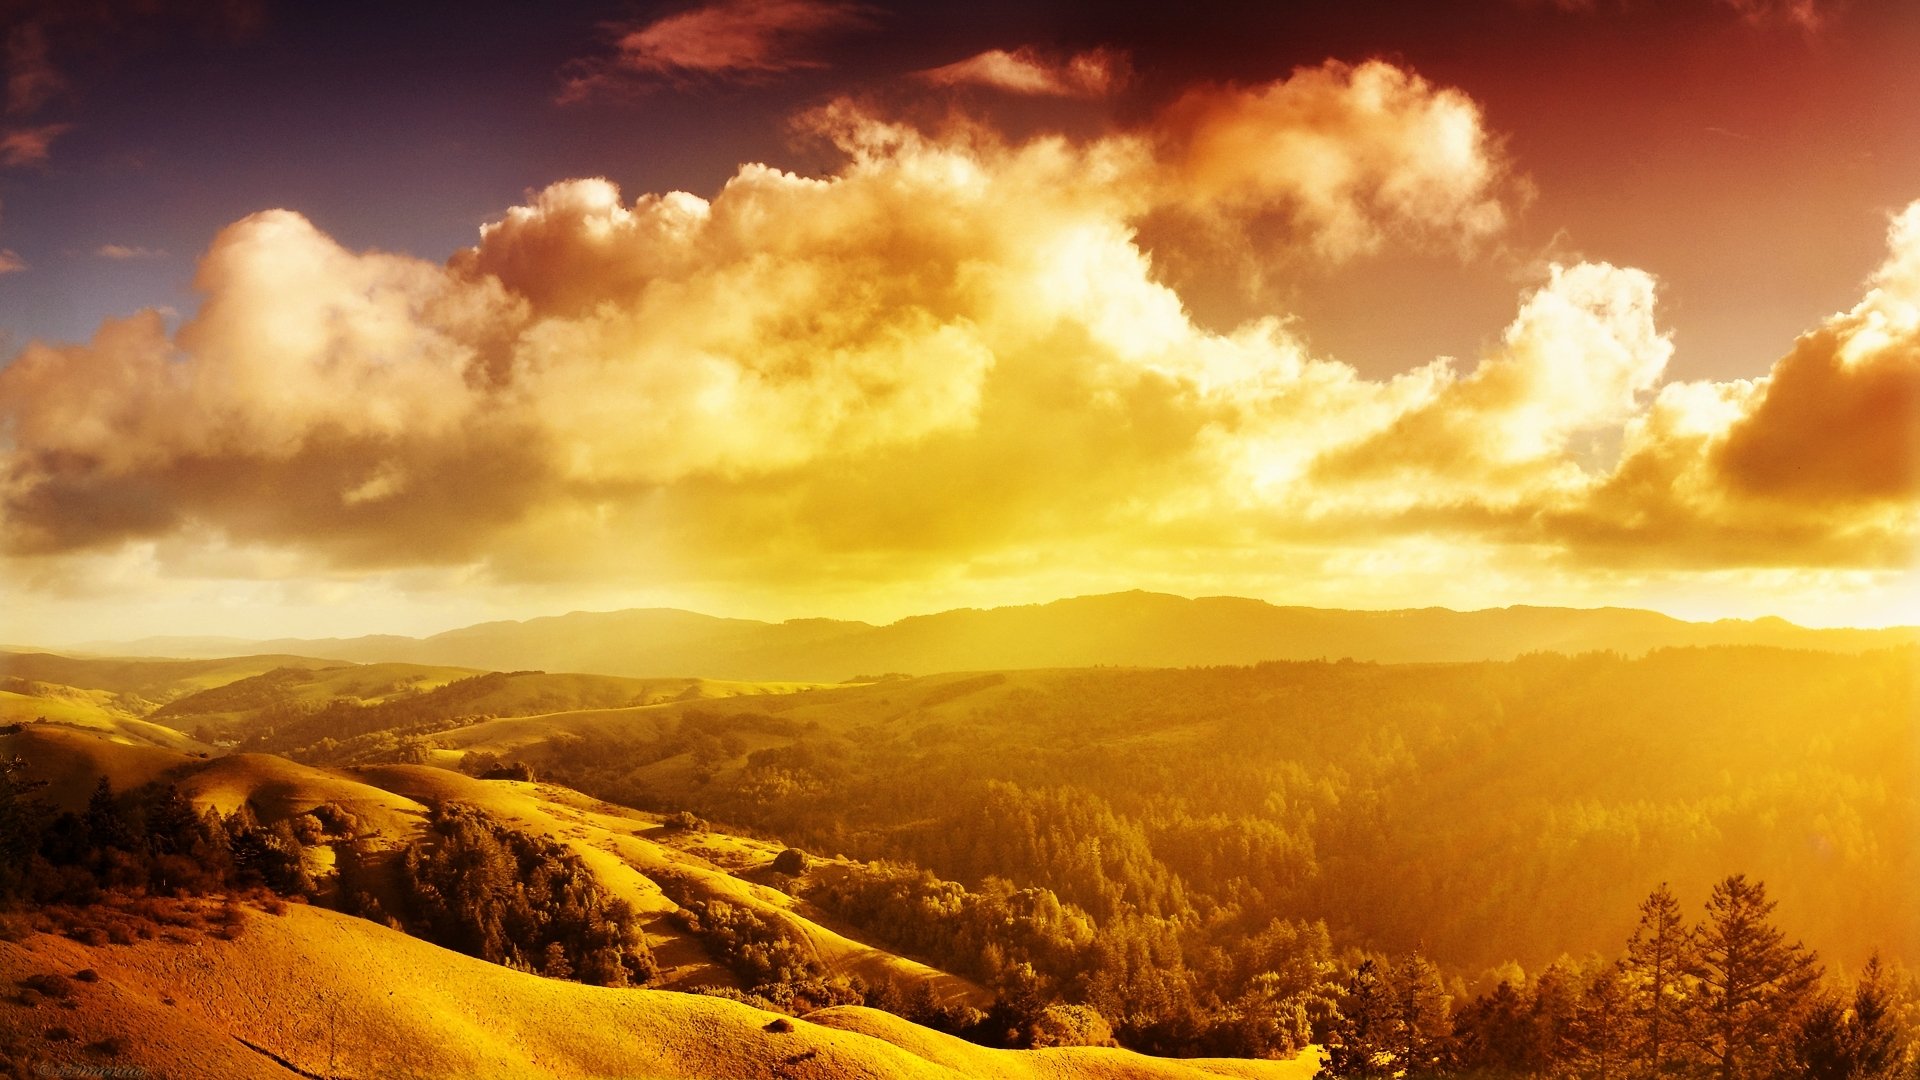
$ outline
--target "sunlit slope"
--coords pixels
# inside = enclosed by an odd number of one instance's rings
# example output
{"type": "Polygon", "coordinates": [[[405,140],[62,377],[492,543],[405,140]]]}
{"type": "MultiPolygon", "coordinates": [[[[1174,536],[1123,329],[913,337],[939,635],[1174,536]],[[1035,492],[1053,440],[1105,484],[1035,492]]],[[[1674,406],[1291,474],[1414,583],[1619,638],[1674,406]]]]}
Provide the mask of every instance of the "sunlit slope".
{"type": "Polygon", "coordinates": [[[578,736],[625,741],[659,738],[664,725],[674,724],[677,713],[660,705],[612,709],[587,709],[481,720],[432,735],[432,745],[442,749],[445,764],[453,764],[463,751],[480,750],[515,758],[540,759],[559,736],[578,736]]]}
{"type": "Polygon", "coordinates": [[[1001,1051],[984,1049],[861,1010],[831,1010],[817,1023],[777,1017],[731,1001],[662,991],[605,989],[537,977],[455,954],[363,920],[294,904],[280,917],[249,911],[236,940],[224,941],[188,932],[129,945],[91,947],[43,933],[0,944],[0,979],[94,970],[99,981],[75,983],[74,1007],[23,1007],[13,996],[0,1001],[0,1019],[43,1065],[136,1068],[179,1080],[200,1077],[378,1076],[396,1078],[548,1077],[769,1078],[945,1078],[1198,1080],[1216,1076],[1290,1078],[1311,1076],[1309,1064],[1160,1060],[1114,1050],[1001,1051]],[[122,1042],[111,1058],[85,1048],[113,1037],[122,1042]],[[58,1024],[73,1037],[49,1042],[43,1033],[58,1024]]]}
{"type": "Polygon", "coordinates": [[[328,662],[295,655],[231,655],[223,658],[187,660],[72,657],[49,653],[0,652],[0,679],[16,679],[109,692],[121,706],[133,713],[144,713],[175,698],[280,668],[330,666],[328,662]]]}
{"type": "MultiPolygon", "coordinates": [[[[725,900],[764,914],[805,945],[830,973],[857,975],[869,983],[930,984],[939,1000],[985,1005],[991,997],[975,984],[863,942],[805,903],[750,879],[763,875],[781,846],[706,830],[691,836],[666,829],[657,817],[604,804],[562,787],[505,781],[483,781],[434,767],[401,765],[349,770],[315,768],[267,754],[236,754],[207,760],[111,742],[79,732],[38,725],[0,739],[0,754],[17,754],[28,763],[27,778],[49,780],[46,794],[67,809],[82,806],[102,775],[121,791],[158,778],[172,781],[192,802],[229,814],[246,804],[266,823],[297,817],[327,803],[352,815],[355,838],[386,850],[401,847],[420,836],[431,802],[456,801],[479,807],[516,831],[562,843],[580,856],[604,887],[642,913],[664,986],[734,986],[734,977],[714,962],[676,917],[681,907],[660,888],[664,876],[681,886],[673,895],[725,900]]],[[[315,868],[324,872],[333,860],[323,856],[315,868]]]]}
{"type": "Polygon", "coordinates": [[[680,907],[662,888],[663,880],[677,894],[706,900],[721,899],[766,916],[807,947],[830,973],[856,975],[872,985],[886,980],[905,986],[931,982],[939,999],[985,1006],[992,996],[969,982],[852,938],[807,904],[743,876],[766,868],[781,849],[778,845],[706,831],[691,838],[672,832],[650,816],[591,801],[563,788],[510,781],[480,781],[436,767],[397,765],[356,769],[354,774],[367,783],[424,803],[450,800],[477,806],[518,831],[564,843],[581,857],[610,891],[650,917],[645,926],[652,946],[666,955],[661,980],[670,987],[732,983],[694,948],[674,947],[689,935],[672,917],[680,907]],[[672,966],[677,956],[685,966],[672,966]]]}
{"type": "Polygon", "coordinates": [[[183,771],[177,782],[183,794],[200,806],[210,806],[225,816],[248,804],[265,823],[302,815],[324,804],[333,804],[349,812],[357,822],[357,835],[385,846],[401,846],[417,835],[429,811],[424,805],[338,771],[308,767],[271,754],[240,754],[212,759],[183,771]]]}
{"type": "Polygon", "coordinates": [[[43,721],[91,730],[121,742],[156,746],[190,753],[205,752],[211,748],[154,713],[168,702],[278,669],[290,670],[323,662],[292,656],[269,655],[213,660],[142,660],[69,657],[53,653],[0,653],[0,723],[32,723],[43,721]]]}
{"type": "Polygon", "coordinates": [[[153,746],[190,753],[209,750],[206,745],[175,729],[131,715],[118,705],[110,692],[19,680],[8,680],[9,689],[0,690],[0,725],[45,723],[90,731],[121,742],[153,746]]]}
{"type": "Polygon", "coordinates": [[[196,757],[159,747],[114,741],[100,733],[83,731],[50,724],[31,724],[14,733],[0,735],[0,759],[19,758],[25,765],[23,780],[40,785],[32,794],[65,810],[83,807],[101,778],[106,778],[115,790],[126,790],[200,763],[196,757]]]}
{"type": "Polygon", "coordinates": [[[189,730],[207,727],[250,748],[273,750],[292,749],[321,738],[343,740],[364,732],[475,717],[522,717],[594,709],[612,709],[731,696],[792,692],[810,684],[729,682],[697,678],[644,679],[522,670],[483,672],[472,669],[396,663],[375,663],[307,668],[279,668],[175,700],[150,714],[150,719],[189,730]],[[382,707],[372,714],[357,711],[368,706],[382,707]]]}
{"type": "Polygon", "coordinates": [[[1346,657],[1383,662],[1442,662],[1509,659],[1529,652],[1611,650],[1634,654],[1669,646],[1758,645],[1849,651],[1920,641],[1916,628],[1871,631],[1806,629],[1775,619],[1690,623],[1645,610],[1517,607],[1461,612],[1435,608],[1393,611],[1353,611],[1279,607],[1255,600],[1224,597],[1189,599],[1141,591],[986,610],[965,609],[904,619],[886,626],[818,619],[773,624],[666,609],[587,613],[474,626],[421,639],[379,638],[251,643],[260,651],[291,651],[361,660],[403,661],[509,670],[587,671],[630,676],[700,676],[725,679],[839,682],[864,675],[1103,665],[1180,666],[1346,657]]]}
{"type": "Polygon", "coordinates": [[[149,714],[156,721],[184,725],[246,718],[273,706],[318,706],[339,699],[367,705],[434,690],[479,673],[474,669],[391,663],[359,665],[282,666],[175,699],[149,714]]]}

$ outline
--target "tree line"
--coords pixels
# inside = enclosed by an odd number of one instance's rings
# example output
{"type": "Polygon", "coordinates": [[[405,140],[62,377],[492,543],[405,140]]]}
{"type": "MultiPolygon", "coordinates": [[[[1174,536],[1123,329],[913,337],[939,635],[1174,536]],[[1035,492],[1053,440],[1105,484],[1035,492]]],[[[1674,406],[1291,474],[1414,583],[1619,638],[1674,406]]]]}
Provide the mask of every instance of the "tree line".
{"type": "Polygon", "coordinates": [[[109,892],[149,895],[195,895],[265,889],[286,896],[309,897],[316,889],[306,865],[305,846],[287,821],[264,825],[247,804],[224,816],[211,807],[200,811],[171,783],[154,782],[118,793],[101,777],[82,811],[59,810],[32,795],[39,785],[25,780],[23,764],[16,760],[0,764],[0,905],[93,904],[109,892]]]}
{"type": "Polygon", "coordinates": [[[1816,954],[1777,928],[1763,883],[1735,874],[1715,884],[1699,921],[1689,924],[1675,894],[1663,884],[1642,903],[1636,928],[1619,958],[1553,965],[1534,980],[1506,980],[1457,1009],[1436,967],[1416,952],[1396,960],[1369,956],[1344,974],[1336,1014],[1325,1027],[1326,1073],[1334,1077],[1544,1077],[1597,1080],[1671,1076],[1731,1080],[1897,1080],[1920,1076],[1920,1047],[1896,1014],[1912,1007],[1913,986],[1873,957],[1849,988],[1824,978],[1816,954]]]}
{"type": "Polygon", "coordinates": [[[1135,916],[1099,927],[1087,912],[1047,891],[993,880],[977,891],[904,864],[878,863],[825,868],[808,879],[805,897],[902,951],[983,982],[999,995],[994,1009],[963,1034],[994,1045],[1032,1045],[1047,1009],[1083,1008],[1128,1047],[1174,1055],[1285,1057],[1317,1044],[1330,1077],[1550,1077],[1556,1080],[1614,1080],[1667,1076],[1742,1080],[1793,1077],[1860,1080],[1920,1079],[1920,997],[1912,978],[1872,958],[1850,988],[1825,976],[1815,954],[1779,929],[1763,884],[1738,874],[1716,883],[1699,922],[1689,924],[1673,891],[1663,884],[1641,904],[1639,923],[1617,959],[1557,960],[1532,978],[1511,973],[1477,996],[1416,949],[1397,955],[1336,945],[1325,924],[1277,919],[1234,944],[1195,946],[1201,935],[1135,916]]]}

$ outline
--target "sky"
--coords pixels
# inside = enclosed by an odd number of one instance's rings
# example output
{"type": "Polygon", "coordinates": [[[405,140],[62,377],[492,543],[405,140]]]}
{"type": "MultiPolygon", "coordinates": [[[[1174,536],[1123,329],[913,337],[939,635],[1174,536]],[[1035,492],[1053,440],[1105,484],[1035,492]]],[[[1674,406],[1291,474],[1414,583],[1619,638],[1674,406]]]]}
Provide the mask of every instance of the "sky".
{"type": "Polygon", "coordinates": [[[665,605],[746,617],[890,618],[1131,588],[1334,607],[1636,606],[1700,619],[1779,615],[1816,626],[1920,623],[1920,6],[1901,0],[1377,0],[1269,5],[859,3],[852,0],[542,5],[0,0],[5,68],[0,180],[0,642],[49,644],[169,633],[256,636],[431,632],[487,618],[665,605]]]}

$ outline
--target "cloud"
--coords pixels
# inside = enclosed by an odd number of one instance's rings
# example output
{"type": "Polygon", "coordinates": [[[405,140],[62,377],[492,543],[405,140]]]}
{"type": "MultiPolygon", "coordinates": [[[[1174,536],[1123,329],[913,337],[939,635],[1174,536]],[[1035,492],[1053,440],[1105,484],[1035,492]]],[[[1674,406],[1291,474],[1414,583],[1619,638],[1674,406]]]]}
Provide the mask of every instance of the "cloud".
{"type": "Polygon", "coordinates": [[[1889,254],[1860,303],[1804,334],[1762,379],[1718,383],[1683,382],[1664,385],[1647,413],[1626,426],[1621,466],[1583,505],[1550,518],[1554,531],[1608,561],[1745,559],[1773,564],[1793,560],[1822,565],[1912,565],[1920,535],[1920,201],[1894,217],[1889,230],[1889,254]]]}
{"type": "MultiPolygon", "coordinates": [[[[263,21],[259,0],[179,0],[163,4],[147,0],[7,0],[3,23],[7,28],[4,43],[6,78],[4,112],[22,124],[71,92],[75,80],[66,69],[78,54],[124,51],[157,42],[177,26],[191,25],[231,37],[245,36],[263,21]]],[[[45,124],[9,132],[0,143],[0,165],[36,164],[45,160],[50,140],[71,125],[45,124]]]]}
{"type": "MultiPolygon", "coordinates": [[[[1192,225],[1243,224],[1276,217],[1287,226],[1282,242],[1328,257],[1347,258],[1378,249],[1391,238],[1436,239],[1468,248],[1500,233],[1526,189],[1512,182],[1504,150],[1487,130],[1478,104],[1459,90],[1436,87],[1414,73],[1380,60],[1353,66],[1335,62],[1297,70],[1287,79],[1255,87],[1205,87],[1182,96],[1156,123],[1157,154],[1165,164],[1163,204],[1186,212],[1176,232],[1193,235],[1192,225]]],[[[1198,235],[1208,247],[1216,245],[1218,228],[1209,228],[1198,235]]]]}
{"type": "Polygon", "coordinates": [[[1495,350],[1463,378],[1444,360],[1430,367],[1436,391],[1373,435],[1320,460],[1318,476],[1338,481],[1374,481],[1403,491],[1442,488],[1454,496],[1467,490],[1482,506],[1521,503],[1577,488],[1590,476],[1573,451],[1578,436],[1617,429],[1639,414],[1650,391],[1658,384],[1674,348],[1669,337],[1658,330],[1654,314],[1655,282],[1644,272],[1601,263],[1551,268],[1548,282],[1527,297],[1495,350]]]}
{"type": "Polygon", "coordinates": [[[42,165],[49,159],[52,140],[71,129],[71,124],[57,123],[10,130],[0,134],[0,166],[13,167],[42,165]]]}
{"type": "Polygon", "coordinates": [[[7,34],[6,47],[7,65],[6,112],[15,115],[29,114],[36,111],[65,86],[65,81],[52,62],[44,24],[33,20],[21,20],[7,34]]]}
{"type": "Polygon", "coordinates": [[[1810,333],[1763,381],[1664,383],[1672,343],[1659,326],[1652,277],[1599,262],[1554,268],[1520,299],[1506,332],[1471,364],[1440,359],[1383,380],[1316,355],[1278,314],[1219,330],[1198,325],[1139,223],[1171,212],[1226,230],[1271,219],[1291,250],[1330,259],[1398,242],[1488,243],[1508,216],[1506,164],[1469,99],[1393,67],[1309,68],[1271,86],[1200,90],[1136,127],[1091,137],[1011,138],[965,117],[926,128],[839,101],[803,119],[842,159],[815,178],[750,163],[707,199],[680,191],[625,197],[606,179],[563,180],[504,214],[447,263],[345,248],[291,211],[258,213],[221,231],[199,263],[200,310],[172,334],[157,312],[107,323],[85,344],[32,343],[0,375],[0,541],[14,563],[40,567],[210,536],[227,550],[281,552],[324,574],[426,566],[500,582],[590,581],[648,587],[876,588],[904,581],[1109,578],[1215,580],[1285,564],[1306,575],[1394,565],[1454,579],[1508,551],[1523,566],[1887,566],[1915,534],[1911,434],[1920,208],[1897,220],[1890,259],[1859,306],[1810,333]]]}
{"type": "Polygon", "coordinates": [[[841,0],[720,0],[646,23],[614,25],[613,55],[576,62],[566,74],[560,101],[581,101],[601,93],[659,81],[715,80],[752,81],[790,71],[822,66],[810,53],[827,35],[865,25],[872,15],[866,6],[841,0]]]}
{"type": "Polygon", "coordinates": [[[166,252],[160,250],[137,246],[110,243],[101,246],[95,250],[96,256],[117,261],[145,260],[165,257],[166,252]]]}
{"type": "Polygon", "coordinates": [[[18,254],[10,249],[0,249],[0,275],[15,273],[25,271],[29,267],[18,254]]]}
{"type": "Polygon", "coordinates": [[[1106,97],[1120,88],[1128,76],[1125,58],[1112,50],[1096,49],[1055,60],[1027,46],[1013,50],[992,49],[961,61],[918,73],[922,80],[938,86],[980,86],[1026,96],[1096,99],[1106,97]]]}

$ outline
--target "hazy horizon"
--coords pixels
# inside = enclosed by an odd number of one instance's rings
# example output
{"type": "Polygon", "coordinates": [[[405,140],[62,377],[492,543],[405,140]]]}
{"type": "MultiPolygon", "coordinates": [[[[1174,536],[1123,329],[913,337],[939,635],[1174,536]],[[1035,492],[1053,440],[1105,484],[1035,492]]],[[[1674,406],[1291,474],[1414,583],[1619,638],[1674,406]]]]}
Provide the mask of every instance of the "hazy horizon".
{"type": "Polygon", "coordinates": [[[1014,608],[1029,608],[1136,593],[1190,601],[1211,600],[1245,600],[1280,608],[1371,613],[1436,610],[1465,614],[1522,609],[1560,610],[1576,612],[1619,611],[1646,612],[1697,625],[1724,621],[1750,623],[1778,620],[1809,630],[1890,630],[1913,629],[1920,623],[1850,624],[1825,625],[1798,621],[1771,614],[1690,618],[1654,608],[1599,604],[1591,607],[1518,603],[1478,608],[1450,608],[1440,604],[1418,607],[1342,608],[1290,604],[1260,598],[1222,594],[1191,596],[1154,590],[1124,590],[1021,603],[914,611],[891,618],[842,618],[828,615],[806,614],[770,617],[660,605],[540,611],[522,615],[499,615],[467,622],[428,626],[419,630],[371,629],[340,633],[301,633],[266,635],[167,633],[148,635],[95,635],[61,641],[12,641],[1,645],[50,649],[117,644],[173,638],[246,641],[321,640],[392,636],[419,639],[490,623],[521,623],[579,615],[610,615],[634,611],[674,611],[726,620],[740,620],[774,625],[819,620],[882,627],[913,619],[959,612],[982,612],[1014,608]]]}

